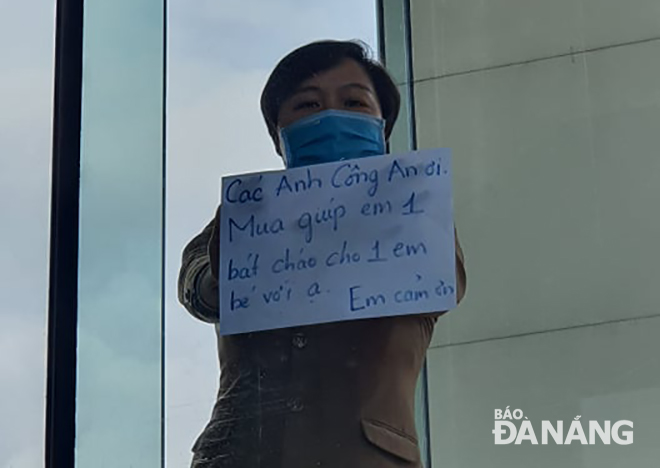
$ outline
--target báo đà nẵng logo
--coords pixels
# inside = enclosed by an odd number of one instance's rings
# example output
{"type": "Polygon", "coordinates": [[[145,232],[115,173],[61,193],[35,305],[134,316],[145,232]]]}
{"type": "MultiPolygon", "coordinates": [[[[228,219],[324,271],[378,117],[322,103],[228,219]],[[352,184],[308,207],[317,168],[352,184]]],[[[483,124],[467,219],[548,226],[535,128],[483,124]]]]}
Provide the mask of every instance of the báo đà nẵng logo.
{"type": "Polygon", "coordinates": [[[564,421],[553,421],[543,420],[540,425],[535,428],[531,421],[524,415],[522,410],[518,409],[511,411],[508,405],[505,410],[495,409],[495,426],[493,432],[495,445],[521,444],[525,442],[535,445],[546,445],[550,444],[563,445],[579,444],[584,445],[612,444],[629,445],[633,444],[633,422],[627,420],[615,421],[590,421],[582,420],[582,415],[577,415],[570,423],[564,424],[564,421]],[[537,436],[540,435],[540,442],[537,436]]]}

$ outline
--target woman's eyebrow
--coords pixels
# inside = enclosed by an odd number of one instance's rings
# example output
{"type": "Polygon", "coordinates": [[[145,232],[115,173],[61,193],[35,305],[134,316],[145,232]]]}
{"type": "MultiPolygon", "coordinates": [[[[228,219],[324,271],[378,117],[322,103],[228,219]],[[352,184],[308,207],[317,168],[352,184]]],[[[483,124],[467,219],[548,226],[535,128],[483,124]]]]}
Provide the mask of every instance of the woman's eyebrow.
{"type": "MultiPolygon", "coordinates": [[[[338,89],[355,88],[367,92],[375,96],[374,90],[370,87],[364,84],[356,82],[353,82],[342,85],[338,89]]],[[[299,94],[307,92],[316,92],[321,93],[322,91],[321,87],[312,85],[308,85],[296,89],[290,97],[292,98],[299,94]]]]}
{"type": "Polygon", "coordinates": [[[374,94],[374,92],[372,88],[363,84],[355,82],[353,83],[349,83],[342,86],[340,88],[344,89],[345,88],[357,88],[368,92],[372,94],[374,94]]]}
{"type": "Polygon", "coordinates": [[[321,92],[321,88],[317,86],[310,85],[308,86],[304,86],[296,89],[292,95],[293,96],[306,92],[314,91],[315,92],[321,92]]]}

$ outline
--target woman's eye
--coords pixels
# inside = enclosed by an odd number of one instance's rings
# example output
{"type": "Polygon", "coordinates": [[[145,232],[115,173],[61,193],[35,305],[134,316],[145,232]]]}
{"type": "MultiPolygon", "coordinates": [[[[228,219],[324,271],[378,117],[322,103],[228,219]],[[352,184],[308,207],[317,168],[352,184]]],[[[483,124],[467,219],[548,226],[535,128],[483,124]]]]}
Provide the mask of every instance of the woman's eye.
{"type": "Polygon", "coordinates": [[[366,107],[366,105],[363,101],[354,99],[350,99],[345,102],[346,106],[351,107],[366,107]]]}
{"type": "Polygon", "coordinates": [[[299,103],[294,106],[294,110],[298,110],[302,109],[313,108],[318,106],[318,102],[314,101],[304,101],[299,103]]]}

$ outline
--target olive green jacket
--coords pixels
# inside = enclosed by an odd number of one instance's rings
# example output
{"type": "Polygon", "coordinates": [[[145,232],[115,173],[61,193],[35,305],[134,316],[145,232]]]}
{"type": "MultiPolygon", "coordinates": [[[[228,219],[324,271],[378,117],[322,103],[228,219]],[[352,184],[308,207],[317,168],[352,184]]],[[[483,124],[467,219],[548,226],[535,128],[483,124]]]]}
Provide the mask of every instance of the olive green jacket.
{"type": "MultiPolygon", "coordinates": [[[[219,393],[210,421],[194,445],[193,468],[235,467],[240,468],[305,468],[318,467],[341,468],[421,468],[421,459],[414,417],[415,388],[439,313],[356,320],[226,336],[217,335],[221,372],[219,393]]],[[[210,266],[209,245],[217,245],[219,208],[215,217],[184,249],[178,284],[179,300],[191,314],[203,321],[215,324],[218,332],[218,285],[210,266]]],[[[465,292],[466,282],[463,253],[456,240],[457,300],[461,300],[465,292]]]]}

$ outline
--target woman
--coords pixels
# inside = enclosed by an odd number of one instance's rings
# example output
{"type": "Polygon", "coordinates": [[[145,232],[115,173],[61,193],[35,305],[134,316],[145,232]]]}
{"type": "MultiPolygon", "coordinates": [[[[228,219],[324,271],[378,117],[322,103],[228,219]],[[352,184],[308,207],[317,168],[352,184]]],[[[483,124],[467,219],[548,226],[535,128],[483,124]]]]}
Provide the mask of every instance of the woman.
{"type": "MultiPolygon", "coordinates": [[[[209,423],[194,445],[193,468],[296,468],[300,467],[367,468],[422,467],[414,417],[415,388],[436,321],[440,313],[358,320],[217,337],[221,370],[219,395],[209,423]]],[[[354,42],[322,41],[299,48],[280,61],[270,77],[262,94],[261,109],[278,154],[283,157],[288,167],[382,154],[399,112],[400,99],[397,88],[383,67],[370,59],[364,47],[354,42]],[[331,136],[333,147],[325,145],[331,136]]],[[[218,325],[218,210],[214,219],[185,247],[179,279],[179,300],[196,318],[218,325]]],[[[462,252],[456,242],[457,301],[463,298],[466,282],[462,252]]]]}

